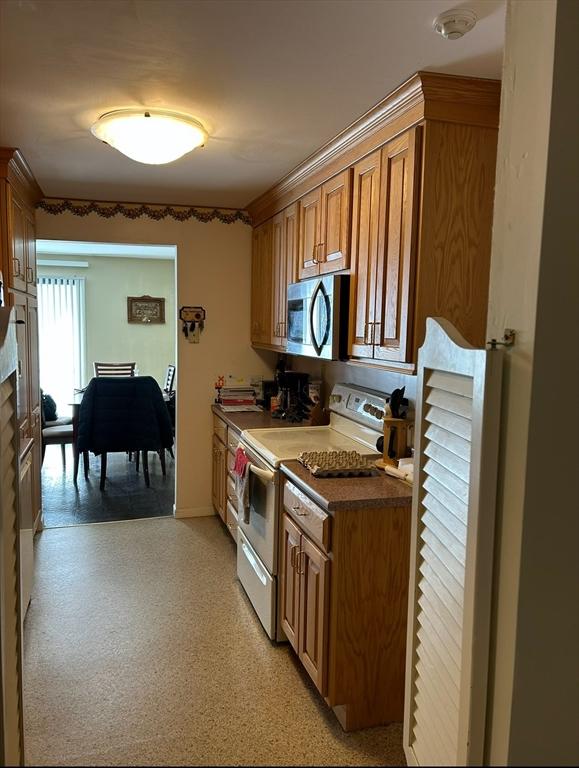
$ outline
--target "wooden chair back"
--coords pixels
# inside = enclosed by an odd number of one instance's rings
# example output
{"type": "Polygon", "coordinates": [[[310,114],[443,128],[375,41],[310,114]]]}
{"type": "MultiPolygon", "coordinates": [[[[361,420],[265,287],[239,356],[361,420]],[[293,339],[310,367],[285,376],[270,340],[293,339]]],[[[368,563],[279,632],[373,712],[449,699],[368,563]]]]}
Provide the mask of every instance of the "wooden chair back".
{"type": "Polygon", "coordinates": [[[94,362],[94,373],[95,377],[115,376],[116,377],[131,377],[135,376],[136,362],[118,363],[112,363],[94,362]]]}

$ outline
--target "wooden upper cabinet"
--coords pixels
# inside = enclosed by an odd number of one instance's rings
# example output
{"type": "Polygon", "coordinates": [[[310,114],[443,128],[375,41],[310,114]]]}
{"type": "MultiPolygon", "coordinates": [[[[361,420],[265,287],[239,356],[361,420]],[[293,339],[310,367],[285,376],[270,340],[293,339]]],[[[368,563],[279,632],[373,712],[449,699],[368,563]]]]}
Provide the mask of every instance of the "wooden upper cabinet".
{"type": "Polygon", "coordinates": [[[327,689],[328,644],[329,593],[329,582],[330,560],[306,536],[302,535],[298,569],[300,581],[300,608],[298,653],[302,663],[322,695],[326,695],[327,689]]]}
{"type": "Polygon", "coordinates": [[[20,449],[21,455],[27,449],[30,441],[29,433],[30,429],[29,404],[29,361],[27,325],[27,295],[12,291],[8,291],[8,305],[14,308],[16,317],[16,329],[18,360],[17,383],[17,418],[20,434],[20,449]]]}
{"type": "Polygon", "coordinates": [[[381,151],[376,151],[355,165],[353,171],[352,236],[351,244],[350,317],[350,334],[349,339],[350,355],[363,358],[373,358],[372,331],[375,319],[376,276],[377,270],[381,156],[381,151]]]}
{"type": "Polygon", "coordinates": [[[273,263],[273,228],[271,219],[255,229],[253,233],[252,250],[251,299],[251,343],[270,345],[272,332],[272,291],[273,277],[272,273],[273,263]]]}
{"type": "Polygon", "coordinates": [[[28,228],[25,210],[23,206],[13,194],[10,185],[7,185],[7,194],[9,225],[9,247],[11,251],[9,259],[8,285],[17,290],[26,291],[27,239],[28,228]]]}
{"type": "Polygon", "coordinates": [[[288,285],[296,280],[297,232],[298,228],[297,215],[297,204],[293,204],[273,218],[272,227],[272,256],[273,272],[272,331],[271,344],[281,349],[285,349],[287,342],[287,295],[288,285]]]}
{"type": "Polygon", "coordinates": [[[319,274],[319,266],[321,239],[321,189],[317,188],[299,200],[299,246],[298,251],[299,279],[305,279],[319,274]]]}
{"type": "Polygon", "coordinates": [[[281,603],[280,610],[282,628],[295,651],[299,653],[298,642],[299,607],[299,575],[297,566],[300,550],[301,531],[284,512],[282,516],[281,567],[281,603]]]}
{"type": "Polygon", "coordinates": [[[36,255],[36,246],[35,225],[33,217],[27,212],[25,212],[24,225],[25,261],[25,274],[26,290],[29,294],[37,296],[37,278],[36,255]]]}
{"type": "Polygon", "coordinates": [[[389,143],[381,150],[370,155],[354,167],[350,336],[350,353],[353,357],[405,363],[410,361],[413,353],[411,342],[413,281],[416,256],[416,226],[419,162],[420,129],[413,129],[389,143]]]}
{"type": "Polygon", "coordinates": [[[410,362],[413,352],[411,348],[413,278],[416,255],[417,234],[416,230],[419,160],[419,145],[420,129],[412,129],[388,144],[382,149],[381,174],[381,198],[379,228],[377,283],[375,318],[372,333],[375,360],[410,362]]]}
{"type": "Polygon", "coordinates": [[[347,169],[322,185],[321,190],[321,233],[319,274],[346,269],[350,266],[349,257],[350,221],[351,209],[351,169],[347,169]]]}
{"type": "Polygon", "coordinates": [[[303,279],[321,274],[346,269],[349,265],[349,252],[351,189],[351,170],[347,169],[301,198],[299,202],[299,247],[298,251],[299,269],[299,279],[303,279]]]}

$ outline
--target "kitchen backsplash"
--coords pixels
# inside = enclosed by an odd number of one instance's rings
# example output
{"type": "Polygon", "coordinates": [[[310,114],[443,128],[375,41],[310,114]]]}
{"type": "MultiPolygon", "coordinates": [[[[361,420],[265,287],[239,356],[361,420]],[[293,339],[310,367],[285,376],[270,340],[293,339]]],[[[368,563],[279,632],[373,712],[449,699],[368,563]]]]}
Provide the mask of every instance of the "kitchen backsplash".
{"type": "Polygon", "coordinates": [[[294,356],[287,356],[293,370],[308,373],[312,379],[322,379],[322,401],[327,407],[329,395],[335,383],[340,382],[349,383],[383,392],[391,393],[395,388],[405,387],[405,396],[409,399],[411,410],[415,409],[417,376],[405,375],[344,362],[321,362],[310,358],[294,356]]]}

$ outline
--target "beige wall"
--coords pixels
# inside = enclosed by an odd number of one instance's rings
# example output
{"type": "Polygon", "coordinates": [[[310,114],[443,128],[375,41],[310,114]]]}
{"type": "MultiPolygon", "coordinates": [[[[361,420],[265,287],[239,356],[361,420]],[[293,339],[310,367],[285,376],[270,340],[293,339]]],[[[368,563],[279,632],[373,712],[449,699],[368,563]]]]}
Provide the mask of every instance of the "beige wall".
{"type": "Polygon", "coordinates": [[[573,0],[511,0],[508,4],[491,273],[488,336],[500,338],[506,326],[517,330],[516,345],[505,354],[497,519],[497,540],[486,763],[497,765],[558,765],[579,763],[578,574],[577,410],[579,329],[577,213],[579,206],[577,187],[577,95],[579,91],[577,58],[578,4],[573,0]]]}
{"type": "Polygon", "coordinates": [[[178,515],[187,516],[213,514],[211,503],[211,443],[212,423],[210,407],[214,397],[214,381],[219,374],[255,375],[270,375],[275,356],[267,353],[258,354],[250,347],[250,282],[251,228],[243,224],[202,223],[194,220],[179,222],[169,219],[158,221],[147,219],[132,220],[118,215],[106,220],[93,213],[81,218],[67,212],[57,216],[37,211],[37,238],[123,243],[170,244],[177,246],[177,288],[176,305],[202,305],[207,311],[206,326],[199,344],[189,344],[179,330],[177,345],[178,395],[176,511],[178,515]]]}
{"type": "Polygon", "coordinates": [[[86,319],[86,360],[84,385],[93,377],[93,362],[137,362],[140,375],[152,375],[163,387],[167,365],[175,362],[176,329],[175,310],[175,263],[167,260],[75,256],[71,254],[70,258],[58,256],[59,260],[80,260],[88,262],[88,268],[38,266],[38,276],[59,276],[68,277],[77,276],[85,279],[86,319]],[[127,296],[148,295],[165,298],[165,324],[141,325],[127,322],[127,296]]]}

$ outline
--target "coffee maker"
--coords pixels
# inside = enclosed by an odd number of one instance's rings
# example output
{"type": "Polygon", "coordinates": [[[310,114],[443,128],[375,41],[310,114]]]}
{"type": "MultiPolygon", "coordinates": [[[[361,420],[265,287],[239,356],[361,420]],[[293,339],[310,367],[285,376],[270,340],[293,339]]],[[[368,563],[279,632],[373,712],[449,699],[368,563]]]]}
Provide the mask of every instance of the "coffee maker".
{"type": "Polygon", "coordinates": [[[310,407],[314,404],[309,395],[309,374],[291,371],[286,371],[284,366],[278,365],[276,372],[276,378],[279,389],[279,405],[277,410],[271,415],[275,418],[283,419],[297,423],[310,418],[310,407]]]}

